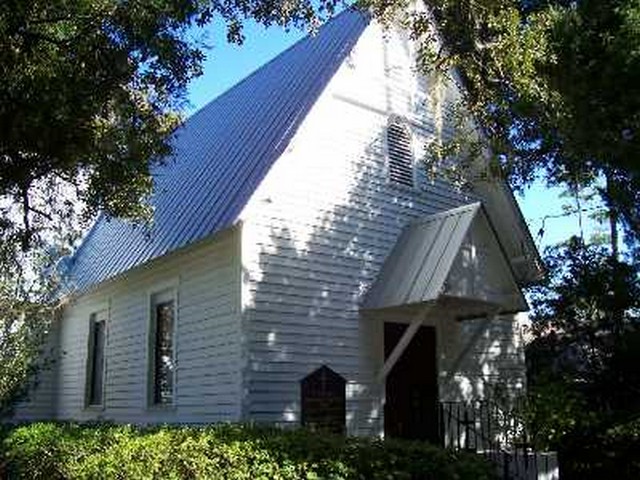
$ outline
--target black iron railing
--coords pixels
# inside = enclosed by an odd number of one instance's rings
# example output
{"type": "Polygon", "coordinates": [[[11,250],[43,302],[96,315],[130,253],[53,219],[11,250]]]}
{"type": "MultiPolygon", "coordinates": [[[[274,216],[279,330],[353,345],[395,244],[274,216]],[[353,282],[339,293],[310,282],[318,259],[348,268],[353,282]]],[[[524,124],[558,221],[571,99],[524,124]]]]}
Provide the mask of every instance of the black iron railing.
{"type": "Polygon", "coordinates": [[[479,452],[488,449],[510,449],[517,444],[527,443],[528,436],[524,424],[516,408],[507,408],[495,402],[487,401],[476,401],[474,402],[441,402],[439,406],[439,437],[444,446],[475,451],[479,452]]]}
{"type": "Polygon", "coordinates": [[[498,467],[504,480],[535,479],[539,478],[541,472],[550,472],[553,468],[553,455],[536,452],[530,443],[528,434],[517,405],[506,407],[496,402],[486,401],[477,401],[473,402],[440,402],[439,407],[439,420],[438,425],[440,442],[444,447],[467,450],[483,455],[498,467]]]}

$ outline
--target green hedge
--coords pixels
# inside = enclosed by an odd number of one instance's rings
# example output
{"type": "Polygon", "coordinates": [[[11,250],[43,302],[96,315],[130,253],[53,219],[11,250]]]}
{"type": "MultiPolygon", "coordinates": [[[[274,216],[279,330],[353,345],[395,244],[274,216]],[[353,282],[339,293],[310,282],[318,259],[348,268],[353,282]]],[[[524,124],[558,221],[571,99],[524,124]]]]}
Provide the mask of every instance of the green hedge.
{"type": "Polygon", "coordinates": [[[560,465],[563,479],[574,480],[598,480],[602,479],[621,480],[640,480],[640,418],[637,419],[605,428],[596,426],[589,429],[577,430],[564,438],[564,443],[559,447],[560,465]]]}
{"type": "Polygon", "coordinates": [[[218,425],[206,427],[164,427],[143,428],[105,424],[90,425],[47,423],[35,423],[14,428],[4,439],[2,449],[5,474],[8,478],[48,479],[86,479],[109,478],[136,479],[194,479],[257,480],[346,479],[379,480],[405,479],[424,480],[487,480],[495,478],[493,468],[475,455],[447,450],[419,442],[369,440],[360,438],[347,438],[296,430],[286,431],[270,428],[235,425],[218,425]]]}

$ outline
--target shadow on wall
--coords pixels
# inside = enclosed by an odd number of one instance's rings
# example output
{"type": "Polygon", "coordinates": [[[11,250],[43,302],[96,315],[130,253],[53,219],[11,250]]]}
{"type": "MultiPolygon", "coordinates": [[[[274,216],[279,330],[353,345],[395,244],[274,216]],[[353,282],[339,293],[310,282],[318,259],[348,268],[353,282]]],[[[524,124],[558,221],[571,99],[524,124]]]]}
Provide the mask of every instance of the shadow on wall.
{"type": "Polygon", "coordinates": [[[343,178],[351,178],[343,198],[310,200],[323,206],[316,211],[299,212],[299,208],[305,209],[305,198],[291,198],[282,213],[268,207],[262,219],[258,265],[249,265],[246,272],[253,301],[246,314],[249,353],[246,415],[253,420],[297,425],[300,420],[300,380],[321,366],[327,365],[347,380],[347,430],[352,433],[373,434],[378,414],[361,396],[365,386],[369,384],[377,353],[371,327],[361,321],[359,311],[360,298],[375,277],[377,271],[404,224],[402,217],[414,211],[414,200],[404,191],[391,192],[382,175],[383,159],[381,155],[382,135],[373,141],[355,161],[345,161],[343,178]],[[368,351],[363,351],[363,337],[371,339],[368,351]],[[405,215],[394,215],[391,210],[405,210],[405,215]]]}
{"type": "Polygon", "coordinates": [[[479,399],[492,399],[503,402],[515,399],[524,386],[525,378],[524,360],[518,323],[513,321],[512,317],[486,318],[463,321],[458,327],[455,337],[457,344],[443,381],[447,395],[442,400],[467,402],[479,399]]]}
{"type": "MultiPolygon", "coordinates": [[[[265,206],[257,222],[259,255],[256,262],[246,265],[244,274],[252,299],[245,316],[248,348],[245,417],[254,421],[293,425],[300,423],[300,381],[320,366],[327,365],[347,380],[347,430],[353,434],[376,435],[381,431],[381,389],[374,380],[383,362],[382,322],[360,315],[359,302],[372,283],[403,228],[412,220],[469,202],[465,195],[450,190],[446,203],[438,196],[443,187],[442,182],[422,182],[417,190],[387,182],[382,147],[386,132],[382,131],[357,158],[345,159],[345,172],[350,174],[351,181],[344,196],[317,200],[323,207],[313,212],[308,205],[315,205],[314,191],[308,192],[306,200],[292,195],[280,211],[276,201],[265,206]]],[[[498,374],[507,347],[491,329],[479,329],[475,335],[467,336],[465,344],[453,346],[461,351],[453,361],[451,384],[458,391],[449,393],[455,398],[470,399],[486,393],[485,382],[499,383],[498,374]],[[483,365],[480,371],[468,362],[472,357],[483,365]]],[[[458,336],[469,327],[452,320],[453,327],[445,330],[445,334],[458,336]]]]}
{"type": "MultiPolygon", "coordinates": [[[[303,142],[295,143],[284,159],[290,169],[288,180],[296,178],[295,171],[304,181],[278,184],[287,194],[268,199],[243,227],[243,236],[249,227],[256,242],[257,254],[244,265],[243,284],[250,299],[245,306],[246,357],[243,415],[252,421],[294,425],[300,423],[300,380],[324,364],[346,379],[348,433],[377,436],[381,431],[381,389],[374,380],[383,362],[383,323],[360,314],[360,300],[374,280],[402,230],[410,221],[471,202],[472,198],[440,181],[430,181],[422,170],[416,177],[419,185],[416,189],[388,182],[385,160],[386,123],[391,114],[407,110],[418,117],[433,119],[420,125],[410,123],[422,140],[451,134],[436,110],[443,109],[444,95],[429,99],[423,79],[420,88],[425,95],[413,96],[407,89],[415,89],[415,85],[401,82],[408,72],[397,66],[384,42],[381,46],[384,68],[382,107],[387,113],[386,118],[377,110],[362,105],[370,101],[358,92],[337,92],[333,97],[337,107],[353,108],[350,119],[336,118],[326,129],[345,133],[337,137],[329,133],[310,147],[303,142]],[[318,164],[318,152],[323,151],[326,164],[318,164]],[[371,125],[377,125],[377,132],[371,133],[371,125]]],[[[454,384],[460,389],[459,397],[468,397],[480,392],[476,372],[460,358],[454,384]]],[[[498,358],[504,347],[488,333],[491,348],[483,348],[481,355],[489,379],[499,370],[498,358]]],[[[459,335],[459,327],[451,327],[446,334],[459,335]]],[[[473,342],[455,348],[476,349],[473,342]]],[[[349,110],[338,110],[346,116],[349,110]]],[[[484,339],[481,333],[475,341],[484,339]]]]}

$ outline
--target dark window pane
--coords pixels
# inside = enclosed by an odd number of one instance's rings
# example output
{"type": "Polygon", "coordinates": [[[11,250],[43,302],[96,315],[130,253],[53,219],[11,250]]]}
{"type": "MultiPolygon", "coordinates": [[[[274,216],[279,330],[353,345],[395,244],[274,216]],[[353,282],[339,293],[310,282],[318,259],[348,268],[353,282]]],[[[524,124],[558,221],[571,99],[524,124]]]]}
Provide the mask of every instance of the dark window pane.
{"type": "Polygon", "coordinates": [[[91,328],[91,346],[90,350],[91,356],[89,389],[89,397],[88,401],[89,405],[101,405],[103,402],[103,387],[104,365],[104,356],[106,332],[106,322],[102,320],[100,321],[92,321],[91,328]]]}
{"type": "Polygon", "coordinates": [[[169,301],[161,303],[155,305],[155,328],[154,351],[154,391],[153,400],[154,404],[172,404],[174,374],[173,355],[173,334],[174,312],[174,301],[169,301]]]}
{"type": "Polygon", "coordinates": [[[301,424],[312,430],[321,431],[328,431],[334,433],[345,433],[346,404],[345,379],[325,365],[301,380],[301,424]]]}

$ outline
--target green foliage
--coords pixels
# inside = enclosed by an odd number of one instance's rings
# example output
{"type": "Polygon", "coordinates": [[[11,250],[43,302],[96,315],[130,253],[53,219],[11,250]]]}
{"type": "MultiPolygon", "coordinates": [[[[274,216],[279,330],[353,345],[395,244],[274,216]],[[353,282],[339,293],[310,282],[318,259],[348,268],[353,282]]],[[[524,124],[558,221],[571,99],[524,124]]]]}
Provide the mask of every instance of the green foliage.
{"type": "Polygon", "coordinates": [[[569,383],[551,379],[543,380],[538,378],[536,383],[529,388],[525,406],[522,410],[522,416],[526,426],[530,441],[541,451],[557,451],[562,445],[567,436],[587,426],[592,425],[596,417],[589,409],[586,400],[580,391],[579,391],[569,383]]]}
{"type": "Polygon", "coordinates": [[[481,480],[494,478],[493,468],[478,457],[467,453],[444,450],[425,443],[348,438],[315,433],[303,430],[285,431],[276,429],[233,425],[219,425],[207,427],[168,427],[138,428],[130,426],[38,423],[19,427],[9,433],[2,445],[9,478],[49,479],[118,478],[152,479],[213,478],[245,480],[356,479],[386,480],[395,479],[466,479],[481,480]]]}
{"type": "Polygon", "coordinates": [[[563,478],[639,478],[640,466],[636,459],[640,448],[639,424],[640,412],[640,375],[636,366],[640,363],[640,272],[638,264],[615,258],[609,249],[598,245],[586,245],[574,237],[564,244],[547,251],[546,257],[549,273],[547,283],[537,287],[532,291],[534,341],[527,347],[529,383],[528,401],[525,416],[534,443],[539,447],[559,451],[563,478]]]}
{"type": "Polygon", "coordinates": [[[110,215],[134,219],[148,218],[151,210],[143,200],[152,193],[151,169],[171,152],[170,134],[178,125],[189,81],[200,74],[205,55],[203,42],[198,39],[195,28],[219,18],[226,24],[229,41],[242,43],[242,23],[250,17],[265,25],[297,26],[316,24],[323,13],[333,11],[335,0],[286,2],[234,0],[227,2],[191,0],[182,1],[106,0],[12,0],[4,2],[0,17],[0,201],[0,234],[4,243],[18,243],[27,250],[52,228],[69,229],[78,217],[90,217],[99,209],[110,215]]]}
{"type": "Polygon", "coordinates": [[[469,122],[454,122],[459,132],[451,139],[436,139],[430,151],[429,159],[439,167],[452,158],[470,163],[468,177],[506,174],[514,186],[524,186],[542,170],[553,184],[585,185],[606,176],[610,186],[603,194],[606,204],[615,206],[630,233],[640,239],[640,167],[636,160],[640,151],[640,6],[636,0],[592,0],[573,2],[562,0],[426,0],[427,12],[411,13],[405,0],[380,1],[365,0],[379,18],[388,19],[405,11],[404,20],[421,44],[420,67],[425,74],[450,77],[454,68],[462,79],[463,95],[461,108],[472,114],[483,130],[480,137],[469,122]],[[485,161],[469,161],[468,157],[484,158],[491,154],[490,168],[479,168],[485,161]]]}
{"type": "Polygon", "coordinates": [[[15,402],[24,398],[28,393],[29,388],[37,381],[37,375],[42,368],[47,368],[50,359],[44,356],[43,348],[49,328],[51,312],[48,307],[35,303],[26,303],[22,301],[15,301],[6,291],[3,285],[0,285],[0,418],[10,413],[15,402]]]}
{"type": "Polygon", "coordinates": [[[536,340],[529,349],[530,370],[533,375],[555,373],[559,376],[569,377],[574,381],[590,383],[597,382],[611,366],[614,352],[622,345],[623,339],[637,330],[640,320],[640,273],[636,264],[612,258],[609,250],[599,245],[586,245],[575,236],[562,245],[548,250],[545,259],[548,270],[547,282],[531,289],[533,330],[536,340]]]}
{"type": "Polygon", "coordinates": [[[37,386],[39,374],[45,369],[49,368],[53,360],[51,346],[46,343],[58,301],[51,294],[56,284],[55,275],[50,275],[50,268],[59,253],[35,249],[27,255],[16,252],[15,261],[4,265],[0,272],[0,418],[10,415],[16,401],[25,399],[31,389],[37,386]]]}
{"type": "Polygon", "coordinates": [[[587,480],[599,480],[605,478],[610,478],[618,480],[634,480],[640,477],[640,416],[627,422],[610,425],[597,424],[573,432],[565,437],[563,444],[559,449],[563,478],[587,480]]]}

